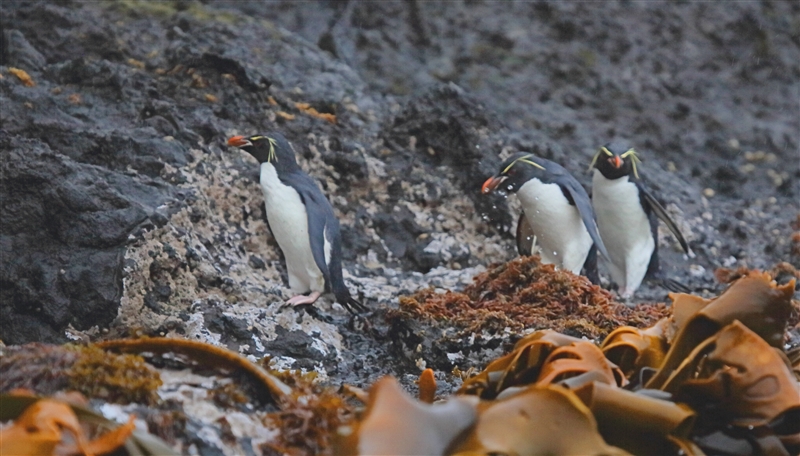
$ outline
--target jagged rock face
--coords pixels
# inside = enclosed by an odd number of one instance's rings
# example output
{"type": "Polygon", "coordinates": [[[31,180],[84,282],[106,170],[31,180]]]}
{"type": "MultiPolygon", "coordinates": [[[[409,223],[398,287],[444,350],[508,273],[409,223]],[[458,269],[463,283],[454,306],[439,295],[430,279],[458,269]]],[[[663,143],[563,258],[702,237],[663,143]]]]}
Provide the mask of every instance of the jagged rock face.
{"type": "MultiPolygon", "coordinates": [[[[258,168],[247,155],[223,147],[227,135],[281,128],[294,143],[303,167],[320,180],[343,222],[345,259],[360,276],[381,275],[388,264],[401,277],[408,271],[427,272],[439,266],[463,268],[505,258],[504,243],[478,219],[460,220],[479,199],[478,184],[499,161],[486,142],[491,115],[458,88],[434,89],[425,99],[409,102],[404,111],[435,109],[410,119],[390,114],[396,103],[366,92],[364,82],[350,68],[296,36],[268,24],[221,13],[211,21],[206,10],[175,11],[154,20],[147,3],[91,6],[22,3],[12,6],[4,21],[2,100],[3,201],[2,338],[6,343],[64,340],[65,329],[111,328],[116,334],[130,332],[196,334],[237,348],[250,342],[252,353],[263,353],[251,339],[261,335],[251,322],[271,303],[280,304],[285,270],[264,221],[263,201],[257,186],[258,168]],[[457,156],[460,148],[483,142],[485,149],[448,163],[429,158],[428,147],[436,147],[441,155],[457,156]],[[336,126],[304,113],[295,104],[301,102],[337,116],[336,126]],[[434,135],[440,117],[452,126],[447,147],[434,135]],[[5,69],[16,66],[28,72],[36,85],[28,88],[5,69]],[[245,300],[252,306],[246,316],[230,314],[230,303],[245,300]],[[417,134],[426,142],[416,151],[407,145],[408,135],[417,134]],[[461,172],[481,170],[473,181],[461,172]],[[483,246],[487,237],[497,237],[490,247],[483,246]],[[388,137],[403,142],[389,145],[388,137]]],[[[504,203],[498,199],[488,211],[508,224],[504,203]]],[[[367,300],[392,300],[386,284],[383,292],[366,293],[367,300]]],[[[283,331],[297,331],[288,321],[276,326],[283,331]]],[[[407,292],[416,288],[411,281],[399,288],[407,292]]],[[[274,336],[275,321],[264,330],[274,336]]],[[[335,336],[323,343],[339,346],[335,336]]]]}
{"type": "MultiPolygon", "coordinates": [[[[315,341],[303,356],[332,373],[337,368],[329,355],[364,342],[355,335],[344,341],[336,325],[279,308],[286,292],[283,262],[265,223],[256,165],[249,156],[223,146],[227,136],[279,129],[294,143],[301,166],[320,182],[341,220],[348,282],[372,307],[393,302],[397,295],[430,285],[457,288],[485,264],[513,257],[508,232],[517,216],[502,197],[479,195],[480,184],[500,164],[499,154],[524,149],[561,162],[582,181],[594,147],[616,136],[626,136],[643,150],[646,177],[665,201],[698,254],[692,276],[677,249],[661,247],[663,262],[670,273],[699,289],[713,287],[710,271],[721,263],[768,267],[788,253],[789,222],[798,212],[798,171],[785,166],[800,145],[792,96],[800,88],[800,63],[788,20],[799,12],[792,2],[757,5],[605,5],[526,2],[500,11],[491,3],[450,4],[374,2],[320,3],[274,2],[270,8],[230,2],[159,3],[128,1],[104,3],[3,2],[0,78],[0,201],[0,337],[4,342],[59,341],[108,328],[113,333],[181,334],[213,341],[253,355],[277,349],[291,366],[294,348],[272,343],[278,336],[311,334],[315,341]],[[29,73],[36,85],[30,88],[8,71],[13,66],[29,73]],[[298,102],[336,117],[335,125],[313,115],[298,102]],[[706,186],[717,191],[715,198],[701,196],[706,186]]],[[[661,289],[642,289],[645,299],[662,299],[661,289]]]]}

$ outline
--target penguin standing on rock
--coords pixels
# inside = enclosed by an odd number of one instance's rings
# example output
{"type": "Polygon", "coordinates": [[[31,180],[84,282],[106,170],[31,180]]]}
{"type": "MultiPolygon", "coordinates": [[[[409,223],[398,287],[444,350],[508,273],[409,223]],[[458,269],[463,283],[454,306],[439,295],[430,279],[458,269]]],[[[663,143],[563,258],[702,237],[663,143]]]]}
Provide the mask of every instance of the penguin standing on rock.
{"type": "MultiPolygon", "coordinates": [[[[592,188],[592,203],[597,216],[599,231],[608,248],[611,278],[618,284],[620,297],[630,299],[645,277],[656,278],[659,272],[658,255],[658,217],[662,220],[673,233],[685,252],[689,254],[688,244],[665,210],[645,186],[639,177],[637,167],[638,158],[634,149],[623,142],[614,142],[600,148],[593,160],[590,169],[594,168],[592,188]]],[[[680,284],[662,279],[662,283],[668,288],[680,288],[680,284]]]]}
{"type": "Polygon", "coordinates": [[[268,133],[249,137],[235,136],[228,140],[228,146],[236,147],[254,156],[260,162],[260,183],[264,195],[267,219],[272,232],[286,259],[290,288],[296,295],[286,302],[292,305],[313,304],[323,292],[332,291],[337,301],[353,314],[364,309],[363,305],[352,297],[343,280],[340,227],[330,204],[314,180],[300,168],[295,159],[294,149],[281,133],[268,133]]]}
{"type": "Polygon", "coordinates": [[[523,212],[520,216],[517,232],[517,243],[520,254],[531,254],[530,235],[534,234],[540,248],[542,261],[577,274],[584,268],[589,279],[597,284],[596,248],[603,256],[607,256],[605,247],[598,231],[589,196],[576,179],[563,167],[551,161],[537,157],[530,153],[520,152],[510,157],[501,164],[499,173],[485,181],[482,188],[482,193],[489,193],[502,185],[504,189],[517,195],[523,207],[523,212]]]}

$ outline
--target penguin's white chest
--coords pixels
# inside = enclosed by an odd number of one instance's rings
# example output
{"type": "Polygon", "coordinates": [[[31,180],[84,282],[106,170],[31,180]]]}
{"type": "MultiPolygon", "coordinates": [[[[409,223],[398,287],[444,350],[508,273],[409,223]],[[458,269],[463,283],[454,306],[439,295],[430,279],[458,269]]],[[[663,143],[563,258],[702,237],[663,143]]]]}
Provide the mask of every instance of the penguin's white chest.
{"type": "Polygon", "coordinates": [[[281,182],[273,165],[269,163],[261,163],[260,182],[264,194],[266,214],[271,230],[283,253],[286,261],[290,287],[293,292],[300,293],[311,291],[324,291],[324,276],[314,260],[309,239],[308,220],[307,210],[300,197],[299,193],[293,188],[281,182]]]}
{"type": "Polygon", "coordinates": [[[546,184],[536,179],[531,179],[520,187],[517,193],[524,210],[526,218],[535,234],[543,262],[554,264],[562,268],[579,274],[588,254],[593,242],[576,207],[570,204],[557,184],[546,184]]]}
{"type": "Polygon", "coordinates": [[[632,294],[639,286],[644,278],[656,243],[650,229],[650,223],[641,204],[638,189],[634,183],[629,181],[627,176],[611,180],[605,178],[598,170],[594,170],[592,203],[596,214],[599,232],[608,251],[611,260],[610,271],[613,279],[620,287],[622,293],[632,294]]]}

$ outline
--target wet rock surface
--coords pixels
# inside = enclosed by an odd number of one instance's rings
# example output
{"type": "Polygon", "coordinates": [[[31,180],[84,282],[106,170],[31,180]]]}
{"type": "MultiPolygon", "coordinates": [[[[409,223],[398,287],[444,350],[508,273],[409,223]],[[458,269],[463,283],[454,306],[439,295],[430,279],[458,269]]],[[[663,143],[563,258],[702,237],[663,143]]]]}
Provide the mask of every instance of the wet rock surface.
{"type": "MultiPolygon", "coordinates": [[[[149,2],[71,3],[4,1],[0,53],[0,256],[0,338],[5,343],[85,341],[114,336],[165,335],[207,341],[258,359],[269,354],[272,368],[314,370],[322,381],[366,386],[390,372],[409,388],[426,362],[407,341],[431,329],[415,322],[401,338],[384,318],[400,297],[427,288],[462,290],[490,264],[515,258],[512,235],[518,209],[515,199],[480,195],[480,185],[508,153],[524,149],[563,164],[584,184],[590,183],[585,170],[597,146],[615,138],[628,138],[642,154],[644,177],[678,223],[697,257],[686,259],[664,226],[659,254],[667,275],[705,296],[721,288],[712,274],[718,267],[770,268],[782,260],[800,268],[797,241],[792,239],[800,206],[800,106],[800,45],[795,18],[800,11],[791,1],[736,4],[521,3],[499,10],[494,3],[358,2],[309,3],[149,2]],[[365,320],[351,318],[339,305],[322,298],[316,312],[282,307],[289,294],[282,256],[267,227],[255,160],[224,145],[226,137],[278,129],[294,143],[301,166],[319,181],[342,223],[346,283],[373,310],[365,320]],[[33,85],[28,84],[11,69],[24,70],[33,85]]],[[[516,336],[498,332],[477,342],[465,335],[462,347],[447,347],[442,353],[467,351],[467,358],[435,360],[437,369],[478,367],[512,344],[516,336]]],[[[637,302],[665,302],[666,290],[646,283],[637,294],[637,302]]],[[[438,372],[440,388],[455,390],[461,380],[438,372]]],[[[440,336],[432,332],[418,342],[422,351],[440,336]]]]}

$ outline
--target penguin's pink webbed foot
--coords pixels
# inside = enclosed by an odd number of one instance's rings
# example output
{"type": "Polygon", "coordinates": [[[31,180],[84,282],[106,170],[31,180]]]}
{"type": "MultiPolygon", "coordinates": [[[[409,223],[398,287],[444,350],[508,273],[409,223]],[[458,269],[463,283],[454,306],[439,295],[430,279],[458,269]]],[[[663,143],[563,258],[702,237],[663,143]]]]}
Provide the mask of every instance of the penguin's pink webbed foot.
{"type": "Polygon", "coordinates": [[[316,291],[311,293],[311,294],[307,296],[303,295],[297,295],[289,299],[286,303],[291,305],[296,306],[314,303],[321,295],[321,292],[316,291]]]}

